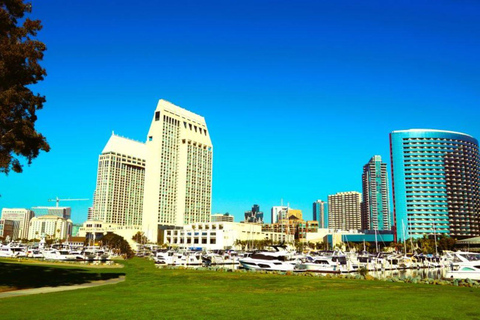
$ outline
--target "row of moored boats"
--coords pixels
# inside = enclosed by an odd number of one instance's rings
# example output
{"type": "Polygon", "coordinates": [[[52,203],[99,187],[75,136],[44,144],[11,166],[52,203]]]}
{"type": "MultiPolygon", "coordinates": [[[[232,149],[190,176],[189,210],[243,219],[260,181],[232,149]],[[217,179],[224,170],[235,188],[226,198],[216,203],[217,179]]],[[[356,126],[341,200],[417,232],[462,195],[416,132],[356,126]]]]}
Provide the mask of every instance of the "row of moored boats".
{"type": "Polygon", "coordinates": [[[0,258],[29,258],[49,260],[64,261],[105,261],[110,260],[112,253],[103,248],[90,246],[82,247],[75,247],[67,245],[54,245],[50,247],[41,245],[39,246],[29,246],[19,243],[12,242],[5,245],[0,245],[0,258]]]}
{"type": "Polygon", "coordinates": [[[328,251],[311,252],[307,254],[301,254],[291,251],[287,251],[284,247],[276,246],[269,250],[260,250],[252,252],[241,252],[219,250],[206,252],[190,251],[159,250],[153,254],[156,266],[204,266],[237,265],[242,268],[250,270],[307,272],[334,273],[353,273],[361,270],[374,271],[411,269],[428,268],[446,268],[446,278],[455,278],[480,280],[480,253],[446,251],[442,256],[428,255],[407,255],[399,253],[387,253],[372,254],[365,252],[358,253],[354,252],[328,251]]]}

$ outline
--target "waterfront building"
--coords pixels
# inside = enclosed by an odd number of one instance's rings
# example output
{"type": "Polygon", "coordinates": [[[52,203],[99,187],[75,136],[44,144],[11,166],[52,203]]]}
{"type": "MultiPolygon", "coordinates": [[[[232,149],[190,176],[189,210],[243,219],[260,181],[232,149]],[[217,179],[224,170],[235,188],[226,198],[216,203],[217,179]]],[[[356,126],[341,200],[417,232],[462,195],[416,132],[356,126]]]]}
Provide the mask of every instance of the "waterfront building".
{"type": "Polygon", "coordinates": [[[263,220],[264,215],[263,212],[260,211],[260,209],[259,205],[255,204],[254,203],[251,210],[245,212],[245,218],[244,222],[249,223],[261,223],[265,222],[263,220]]]}
{"type": "Polygon", "coordinates": [[[206,123],[203,117],[172,104],[164,100],[160,100],[154,112],[146,143],[147,155],[147,160],[145,168],[145,187],[143,209],[143,230],[148,238],[156,242],[159,238],[159,230],[171,226],[180,226],[200,222],[209,222],[211,213],[212,169],[213,149],[206,123]]]}
{"type": "Polygon", "coordinates": [[[313,220],[318,221],[319,227],[320,228],[328,228],[328,206],[327,202],[320,200],[318,200],[313,203],[313,220]]]}
{"type": "Polygon", "coordinates": [[[38,207],[33,207],[30,209],[34,212],[34,216],[36,217],[48,215],[51,215],[59,217],[66,219],[71,219],[71,207],[66,207],[46,206],[36,206],[38,207]]]}
{"type": "Polygon", "coordinates": [[[116,135],[112,131],[112,134],[99,157],[97,174],[96,187],[94,195],[93,208],[93,212],[89,213],[89,218],[120,225],[137,226],[142,224],[143,202],[145,178],[146,148],[144,143],[139,142],[116,135]]]}
{"type": "Polygon", "coordinates": [[[328,202],[329,228],[333,229],[350,230],[358,230],[362,228],[361,217],[361,194],[358,192],[353,191],[349,192],[342,192],[328,196],[328,202]]]}
{"type": "Polygon", "coordinates": [[[165,244],[175,246],[181,249],[196,249],[209,250],[234,249],[237,245],[237,241],[245,241],[248,247],[252,248],[254,241],[270,240],[274,243],[289,242],[293,242],[293,237],[274,231],[262,231],[264,224],[237,223],[233,222],[212,222],[208,223],[197,223],[185,225],[181,227],[172,227],[171,229],[163,230],[163,238],[165,244]],[[249,241],[252,244],[248,245],[249,241]]]}
{"type": "Polygon", "coordinates": [[[34,217],[31,219],[29,224],[28,239],[40,239],[46,237],[52,239],[64,240],[71,236],[72,228],[73,224],[71,220],[60,217],[56,215],[44,215],[39,217],[34,217]]]}
{"type": "Polygon", "coordinates": [[[142,227],[140,226],[123,225],[111,223],[106,222],[98,220],[86,220],[83,224],[78,230],[77,237],[83,237],[87,239],[90,244],[96,243],[103,238],[102,237],[108,233],[114,233],[124,238],[130,245],[133,248],[138,244],[132,239],[138,232],[142,232],[142,227]]]}
{"type": "Polygon", "coordinates": [[[391,230],[392,220],[390,208],[389,193],[387,170],[387,164],[382,161],[381,156],[375,154],[363,168],[362,181],[363,194],[362,211],[362,229],[367,230],[391,230]]]}
{"type": "Polygon", "coordinates": [[[271,210],[271,223],[278,223],[280,220],[287,219],[288,210],[288,206],[284,206],[283,205],[279,206],[273,206],[271,210]]]}
{"type": "Polygon", "coordinates": [[[390,142],[393,188],[394,214],[394,221],[397,241],[412,237],[417,238],[427,235],[449,235],[455,237],[474,237],[480,235],[479,215],[480,211],[479,169],[480,165],[478,146],[478,141],[471,136],[463,133],[442,130],[422,129],[392,131],[390,135],[390,142]]]}
{"type": "Polygon", "coordinates": [[[2,208],[2,214],[1,219],[9,220],[13,221],[15,225],[13,229],[18,230],[13,236],[12,240],[19,239],[27,239],[28,235],[29,224],[30,220],[34,217],[34,213],[32,210],[21,208],[2,208]]]}
{"type": "Polygon", "coordinates": [[[234,222],[234,216],[228,213],[222,214],[218,213],[216,214],[212,214],[211,217],[211,222],[234,222]]]}

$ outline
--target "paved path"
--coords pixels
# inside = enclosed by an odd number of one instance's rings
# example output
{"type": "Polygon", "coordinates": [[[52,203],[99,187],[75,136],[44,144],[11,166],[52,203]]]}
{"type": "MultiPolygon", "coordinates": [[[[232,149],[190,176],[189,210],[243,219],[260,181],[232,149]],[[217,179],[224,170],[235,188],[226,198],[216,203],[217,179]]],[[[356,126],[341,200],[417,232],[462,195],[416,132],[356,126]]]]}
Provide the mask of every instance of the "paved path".
{"type": "Polygon", "coordinates": [[[125,281],[125,276],[121,276],[113,279],[96,281],[77,285],[66,286],[50,287],[44,287],[38,288],[9,291],[0,293],[0,299],[5,298],[21,296],[27,295],[40,294],[63,291],[68,291],[80,289],[100,286],[119,283],[125,281]]]}

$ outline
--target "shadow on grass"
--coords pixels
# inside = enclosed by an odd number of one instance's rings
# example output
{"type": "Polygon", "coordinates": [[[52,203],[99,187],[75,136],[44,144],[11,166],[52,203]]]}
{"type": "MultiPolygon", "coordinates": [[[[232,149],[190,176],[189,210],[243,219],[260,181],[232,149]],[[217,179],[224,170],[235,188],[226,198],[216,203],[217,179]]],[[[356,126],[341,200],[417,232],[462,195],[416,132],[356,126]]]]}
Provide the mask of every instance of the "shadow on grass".
{"type": "Polygon", "coordinates": [[[59,268],[47,266],[39,266],[4,263],[0,262],[0,286],[14,287],[20,289],[44,287],[49,286],[54,287],[59,286],[81,284],[99,280],[106,280],[119,277],[125,273],[113,273],[103,272],[97,273],[75,268],[59,268]]]}

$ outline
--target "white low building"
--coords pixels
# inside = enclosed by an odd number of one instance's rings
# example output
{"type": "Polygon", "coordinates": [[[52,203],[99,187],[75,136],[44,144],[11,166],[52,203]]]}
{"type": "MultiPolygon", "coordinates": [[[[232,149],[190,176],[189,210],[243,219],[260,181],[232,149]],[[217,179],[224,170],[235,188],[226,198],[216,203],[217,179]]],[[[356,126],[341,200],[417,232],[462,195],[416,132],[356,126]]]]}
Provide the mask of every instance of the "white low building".
{"type": "MultiPolygon", "coordinates": [[[[262,224],[257,224],[226,222],[212,222],[208,223],[198,223],[186,225],[172,229],[164,230],[164,244],[186,249],[191,248],[200,248],[203,250],[208,250],[231,249],[236,247],[236,240],[245,241],[266,240],[270,239],[272,240],[279,239],[286,234],[281,235],[273,232],[262,232],[262,224]]],[[[286,239],[291,241],[294,239],[286,239]]]]}
{"type": "Polygon", "coordinates": [[[80,237],[85,237],[89,239],[95,238],[97,240],[101,239],[101,237],[109,232],[114,233],[124,238],[129,243],[132,248],[136,248],[136,242],[132,240],[133,236],[142,231],[142,226],[131,226],[109,223],[97,220],[88,220],[82,224],[84,225],[79,228],[77,236],[80,237]]]}
{"type": "Polygon", "coordinates": [[[70,219],[66,219],[55,215],[46,215],[38,217],[33,217],[30,221],[28,232],[28,239],[39,239],[43,237],[54,239],[64,240],[71,235],[73,223],[70,219]]]}

